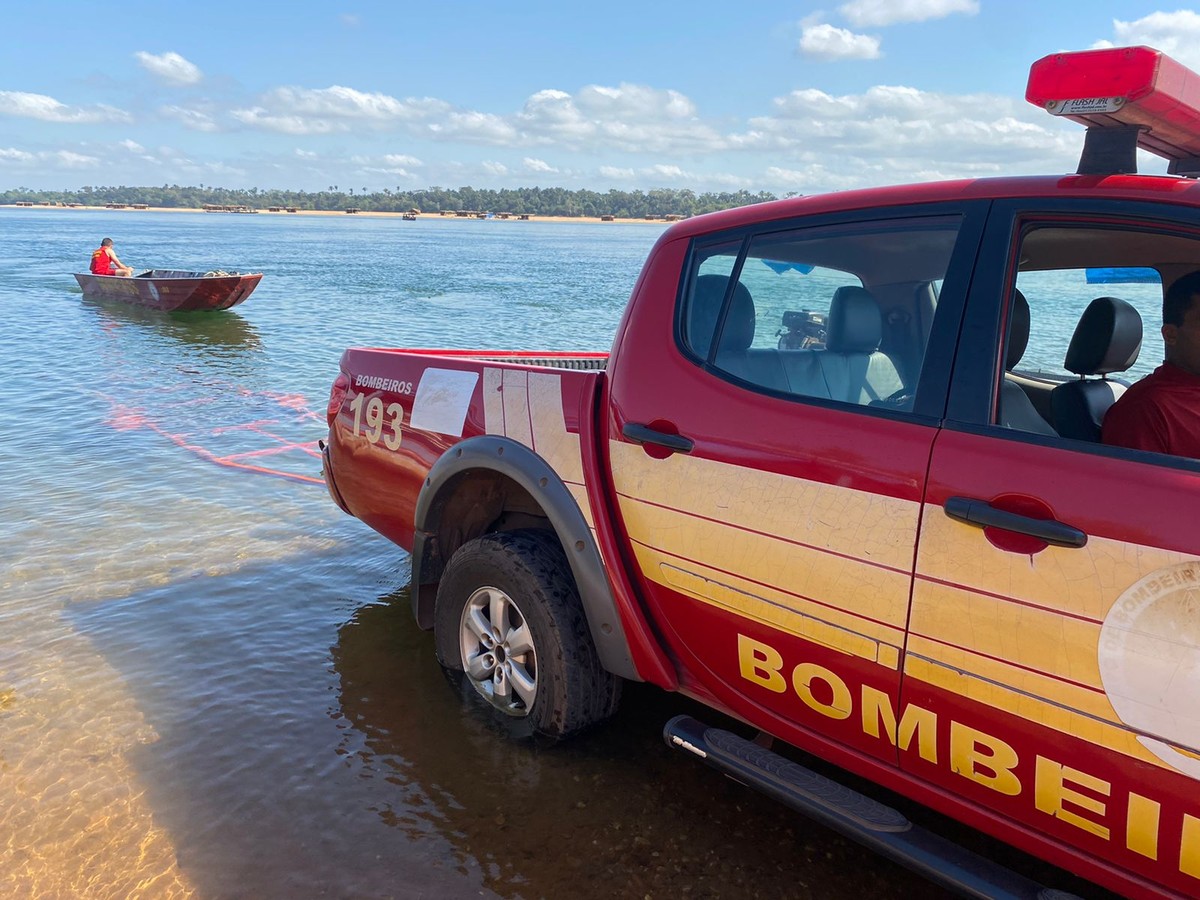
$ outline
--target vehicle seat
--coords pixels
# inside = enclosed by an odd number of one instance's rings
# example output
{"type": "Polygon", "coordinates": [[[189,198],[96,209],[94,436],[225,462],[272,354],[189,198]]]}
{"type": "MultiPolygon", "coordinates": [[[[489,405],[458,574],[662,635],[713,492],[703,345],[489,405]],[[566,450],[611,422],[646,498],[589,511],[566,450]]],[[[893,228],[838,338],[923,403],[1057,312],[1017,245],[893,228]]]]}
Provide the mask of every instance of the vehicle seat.
{"type": "Polygon", "coordinates": [[[1101,297],[1093,300],[1080,318],[1067,351],[1064,368],[1080,376],[1080,380],[1067,382],[1056,387],[1050,395],[1055,423],[1060,436],[1095,442],[1100,440],[1102,421],[1107,410],[1126,389],[1125,384],[1106,378],[1108,374],[1125,371],[1136,362],[1140,349],[1143,331],[1140,313],[1126,301],[1113,297],[1101,297]]]}
{"type": "Polygon", "coordinates": [[[1019,290],[1014,290],[1014,297],[1010,314],[1005,372],[1000,394],[999,422],[1001,426],[1017,430],[1047,435],[1058,434],[1038,411],[1023,388],[1008,375],[1019,363],[1027,346],[1030,332],[1030,310],[1027,300],[1019,290]]]}
{"type": "MultiPolygon", "coordinates": [[[[729,311],[726,316],[713,362],[716,367],[750,383],[781,391],[787,391],[787,380],[776,348],[752,348],[756,327],[756,313],[753,300],[746,286],[740,282],[735,286],[729,311]]],[[[702,318],[707,322],[708,334],[712,333],[729,280],[725,275],[701,275],[697,280],[693,301],[693,323],[702,318]]],[[[698,339],[703,332],[699,329],[695,332],[698,339]]],[[[703,348],[696,346],[698,353],[703,348]]]]}
{"type": "Polygon", "coordinates": [[[843,286],[834,291],[828,319],[826,349],[817,353],[831,399],[863,405],[885,400],[902,391],[904,384],[892,359],[878,350],[882,335],[882,316],[877,302],[867,289],[853,286],[843,286]]]}

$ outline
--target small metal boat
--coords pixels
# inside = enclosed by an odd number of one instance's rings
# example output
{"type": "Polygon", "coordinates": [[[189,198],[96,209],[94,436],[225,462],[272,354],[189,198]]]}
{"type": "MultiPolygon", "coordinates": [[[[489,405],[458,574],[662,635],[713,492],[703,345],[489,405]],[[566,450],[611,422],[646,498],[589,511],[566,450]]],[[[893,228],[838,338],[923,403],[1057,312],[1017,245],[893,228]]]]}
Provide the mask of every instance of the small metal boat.
{"type": "Polygon", "coordinates": [[[227,309],[245,300],[260,282],[263,273],[243,273],[220,271],[201,272],[155,269],[130,277],[107,275],[75,274],[85,297],[100,300],[116,300],[164,311],[190,311],[227,309]]]}

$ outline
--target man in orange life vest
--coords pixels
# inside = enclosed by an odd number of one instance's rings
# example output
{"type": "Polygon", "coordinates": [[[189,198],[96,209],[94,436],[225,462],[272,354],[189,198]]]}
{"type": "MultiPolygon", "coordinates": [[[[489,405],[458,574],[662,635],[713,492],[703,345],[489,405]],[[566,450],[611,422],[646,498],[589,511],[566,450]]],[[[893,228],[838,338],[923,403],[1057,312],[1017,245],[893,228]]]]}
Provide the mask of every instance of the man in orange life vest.
{"type": "Polygon", "coordinates": [[[90,268],[91,274],[108,275],[114,275],[128,277],[132,275],[133,270],[122,263],[113,249],[113,240],[107,237],[102,240],[100,248],[92,252],[90,268]]]}

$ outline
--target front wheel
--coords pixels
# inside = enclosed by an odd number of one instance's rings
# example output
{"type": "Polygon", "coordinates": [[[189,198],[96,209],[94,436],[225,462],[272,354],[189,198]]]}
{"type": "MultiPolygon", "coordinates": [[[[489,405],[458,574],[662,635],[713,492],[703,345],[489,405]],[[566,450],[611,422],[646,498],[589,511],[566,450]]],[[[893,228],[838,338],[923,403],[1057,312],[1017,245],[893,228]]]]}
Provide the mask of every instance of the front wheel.
{"type": "Polygon", "coordinates": [[[536,732],[560,738],[603,720],[617,709],[621,680],[601,667],[569,566],[555,535],[537,529],[488,534],[462,545],[449,561],[438,589],[435,610],[435,637],[439,661],[446,667],[462,671],[475,689],[493,708],[509,716],[528,718],[536,732]]]}

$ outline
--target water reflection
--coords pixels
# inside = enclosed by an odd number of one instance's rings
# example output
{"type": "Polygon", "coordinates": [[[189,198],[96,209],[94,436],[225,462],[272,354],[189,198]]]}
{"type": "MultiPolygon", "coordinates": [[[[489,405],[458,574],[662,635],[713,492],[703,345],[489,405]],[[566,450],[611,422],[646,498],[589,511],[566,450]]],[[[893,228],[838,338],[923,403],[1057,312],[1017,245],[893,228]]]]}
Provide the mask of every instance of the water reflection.
{"type": "Polygon", "coordinates": [[[104,328],[136,327],[191,347],[214,350],[223,355],[230,353],[251,353],[262,349],[262,340],[254,325],[233,310],[213,312],[162,312],[131,304],[87,298],[80,296],[80,304],[94,314],[104,328]]]}
{"type": "Polygon", "coordinates": [[[621,713],[613,721],[570,742],[555,745],[513,738],[508,720],[491,716],[473,690],[444,675],[435,660],[431,636],[415,628],[405,588],[358,610],[340,630],[331,654],[339,681],[337,716],[345,717],[342,753],[379,786],[378,817],[390,826],[415,836],[434,828],[453,843],[461,865],[483,871],[486,885],[503,896],[772,896],[873,897],[940,896],[936,889],[893,865],[668,749],[660,737],[662,723],[678,712],[696,712],[687,700],[639,685],[628,685],[621,713]]]}

